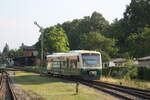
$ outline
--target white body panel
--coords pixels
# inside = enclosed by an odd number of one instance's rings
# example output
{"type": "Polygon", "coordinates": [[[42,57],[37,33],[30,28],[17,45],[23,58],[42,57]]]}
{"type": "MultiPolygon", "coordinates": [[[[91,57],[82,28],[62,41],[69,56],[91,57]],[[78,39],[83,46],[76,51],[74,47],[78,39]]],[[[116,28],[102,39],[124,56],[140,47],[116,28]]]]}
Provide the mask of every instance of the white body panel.
{"type": "MultiPolygon", "coordinates": [[[[101,56],[100,52],[95,51],[81,50],[74,50],[76,51],[71,51],[67,53],[53,53],[52,55],[48,55],[47,58],[48,63],[47,68],[49,71],[51,68],[50,69],[51,65],[51,60],[66,61],[68,59],[78,59],[79,60],[77,64],[77,68],[82,68],[80,67],[84,68],[84,67],[87,68],[86,66],[83,67],[82,54],[87,54],[85,53],[90,54],[99,54],[100,56],[100,66],[99,67],[101,70],[102,66],[101,56]]],[[[95,67],[90,67],[93,68],[95,67]]]]}

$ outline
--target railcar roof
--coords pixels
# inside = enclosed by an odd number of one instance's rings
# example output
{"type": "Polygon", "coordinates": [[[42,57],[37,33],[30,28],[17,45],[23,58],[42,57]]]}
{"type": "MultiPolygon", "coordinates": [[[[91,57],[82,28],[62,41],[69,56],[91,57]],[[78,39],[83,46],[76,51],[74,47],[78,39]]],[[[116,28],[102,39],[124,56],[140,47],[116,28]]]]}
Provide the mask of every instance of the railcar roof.
{"type": "Polygon", "coordinates": [[[75,50],[71,51],[67,53],[54,53],[51,55],[46,56],[49,57],[59,57],[72,56],[77,56],[82,53],[95,53],[100,54],[100,53],[95,51],[81,50],[75,50]]]}

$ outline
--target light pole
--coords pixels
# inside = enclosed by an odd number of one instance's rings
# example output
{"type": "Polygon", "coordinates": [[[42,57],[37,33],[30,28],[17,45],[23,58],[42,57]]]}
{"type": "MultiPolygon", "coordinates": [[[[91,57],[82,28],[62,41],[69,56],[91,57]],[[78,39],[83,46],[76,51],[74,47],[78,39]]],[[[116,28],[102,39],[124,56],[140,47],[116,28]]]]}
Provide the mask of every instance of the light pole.
{"type": "MultiPolygon", "coordinates": [[[[35,20],[34,24],[41,30],[39,30],[41,33],[41,68],[42,70],[43,62],[43,57],[44,59],[43,52],[43,48],[44,42],[43,44],[44,35],[43,37],[44,33],[44,30],[42,26],[40,26],[35,20]]],[[[40,71],[40,76],[42,72],[43,71],[40,71]]]]}

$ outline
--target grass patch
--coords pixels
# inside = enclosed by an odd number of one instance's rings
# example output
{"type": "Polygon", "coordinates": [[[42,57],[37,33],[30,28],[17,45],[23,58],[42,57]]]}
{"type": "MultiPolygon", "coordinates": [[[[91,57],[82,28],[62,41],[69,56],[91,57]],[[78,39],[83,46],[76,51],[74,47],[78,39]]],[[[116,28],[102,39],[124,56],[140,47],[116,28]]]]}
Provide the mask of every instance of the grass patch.
{"type": "Polygon", "coordinates": [[[103,68],[103,76],[101,80],[101,81],[109,83],[118,84],[122,83],[121,84],[123,85],[137,88],[150,89],[150,68],[148,67],[141,67],[135,66],[131,65],[133,66],[129,66],[125,65],[127,66],[119,66],[111,67],[103,68]]]}
{"type": "Polygon", "coordinates": [[[68,81],[60,79],[49,77],[51,78],[39,76],[38,74],[33,73],[29,73],[25,72],[17,71],[15,77],[16,75],[15,79],[16,83],[20,85],[24,90],[32,93],[32,92],[37,94],[46,99],[47,100],[115,100],[117,99],[109,95],[105,94],[101,92],[97,92],[97,91],[91,88],[89,88],[83,85],[79,85],[79,93],[77,96],[75,93],[75,88],[76,84],[73,82],[68,81]]]}
{"type": "Polygon", "coordinates": [[[102,76],[101,81],[109,83],[118,84],[119,86],[121,82],[123,84],[121,85],[128,86],[138,88],[146,89],[150,89],[150,81],[139,80],[137,79],[132,80],[120,79],[109,77],[103,77],[102,76]]]}

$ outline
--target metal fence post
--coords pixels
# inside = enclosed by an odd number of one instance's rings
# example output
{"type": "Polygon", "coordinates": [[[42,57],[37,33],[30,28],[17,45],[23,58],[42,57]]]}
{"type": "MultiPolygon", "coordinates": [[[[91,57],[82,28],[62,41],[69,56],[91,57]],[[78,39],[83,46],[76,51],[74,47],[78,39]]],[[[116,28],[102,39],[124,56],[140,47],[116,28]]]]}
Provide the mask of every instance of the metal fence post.
{"type": "Polygon", "coordinates": [[[76,85],[76,94],[78,94],[79,90],[79,82],[77,82],[76,85]]]}

